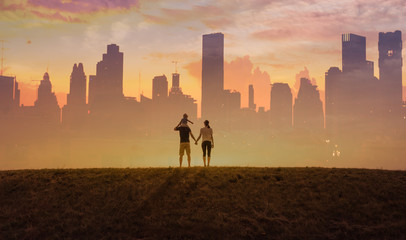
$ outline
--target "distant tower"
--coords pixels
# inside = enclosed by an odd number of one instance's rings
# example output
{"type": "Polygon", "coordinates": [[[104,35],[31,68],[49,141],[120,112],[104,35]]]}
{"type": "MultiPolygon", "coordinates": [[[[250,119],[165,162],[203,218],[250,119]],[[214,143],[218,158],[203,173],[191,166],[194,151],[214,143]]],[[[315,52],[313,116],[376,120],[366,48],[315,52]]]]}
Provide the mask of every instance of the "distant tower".
{"type": "Polygon", "coordinates": [[[254,102],[254,88],[252,84],[250,85],[249,86],[249,105],[248,103],[249,107],[248,105],[249,109],[250,109],[255,111],[256,109],[256,104],[254,102]]]}
{"type": "Polygon", "coordinates": [[[79,65],[74,64],[73,70],[71,74],[70,81],[70,92],[67,96],[67,104],[70,105],[76,105],[81,106],[86,105],[86,76],[84,72],[83,65],[82,63],[79,63],[79,65]]]}
{"type": "Polygon", "coordinates": [[[60,124],[60,110],[55,93],[53,92],[52,91],[52,85],[50,81],[49,74],[46,72],[43,77],[38,88],[38,95],[37,99],[34,104],[37,110],[40,115],[44,120],[52,122],[56,124],[60,124]]]}
{"type": "Polygon", "coordinates": [[[342,113],[342,109],[340,109],[340,105],[346,100],[341,99],[342,95],[342,84],[341,77],[342,79],[342,74],[341,70],[337,67],[331,67],[325,74],[325,121],[326,129],[330,130],[337,127],[337,122],[342,113]]]}
{"type": "Polygon", "coordinates": [[[83,66],[82,62],[78,64],[80,65],[74,64],[70,79],[70,91],[67,95],[67,104],[63,108],[62,120],[63,124],[68,124],[68,125],[77,127],[83,124],[87,115],[86,94],[86,76],[84,72],[83,66]]]}
{"type": "Polygon", "coordinates": [[[301,78],[300,82],[300,86],[297,98],[295,99],[294,110],[294,128],[304,128],[314,130],[319,130],[324,128],[324,119],[322,101],[321,103],[319,92],[317,89],[317,86],[311,84],[310,80],[306,78],[301,78]]]}
{"type": "Polygon", "coordinates": [[[14,89],[14,106],[17,108],[21,107],[20,106],[20,91],[18,83],[16,79],[13,80],[15,80],[14,89]]]}
{"type": "Polygon", "coordinates": [[[353,34],[342,34],[342,64],[343,72],[350,72],[356,70],[362,69],[365,65],[366,59],[366,39],[365,37],[353,34]]]}
{"type": "Polygon", "coordinates": [[[292,127],[292,95],[290,87],[287,83],[273,83],[271,90],[271,98],[270,111],[271,123],[274,128],[288,128],[292,127]]]}
{"type": "Polygon", "coordinates": [[[167,99],[168,95],[168,83],[167,79],[165,75],[161,75],[163,76],[156,76],[153,78],[152,89],[152,100],[155,101],[161,101],[167,99]]]}
{"type": "Polygon", "coordinates": [[[172,76],[172,85],[169,95],[182,95],[183,93],[182,94],[182,89],[180,87],[180,75],[177,73],[173,73],[172,76]]]}
{"type": "Polygon", "coordinates": [[[89,80],[88,97],[88,103],[89,105],[93,105],[95,97],[95,94],[97,94],[97,84],[96,75],[89,75],[89,80]]]}
{"type": "Polygon", "coordinates": [[[403,63],[402,54],[402,36],[401,31],[394,31],[396,32],[379,33],[379,68],[381,88],[383,92],[384,103],[386,112],[394,112],[399,113],[402,105],[402,67],[403,63]]]}
{"type": "Polygon", "coordinates": [[[14,91],[14,77],[12,77],[4,76],[0,75],[0,114],[3,113],[7,113],[11,111],[13,107],[14,97],[13,99],[14,91]]]}
{"type": "Polygon", "coordinates": [[[97,108],[104,110],[103,108],[108,106],[113,108],[117,106],[117,102],[121,101],[124,97],[123,92],[123,53],[119,51],[119,45],[112,44],[107,46],[107,53],[103,55],[102,61],[98,62],[96,72],[96,78],[92,80],[91,84],[88,88],[95,88],[88,91],[92,92],[92,97],[91,105],[97,105],[97,108]]]}
{"type": "Polygon", "coordinates": [[[224,76],[224,35],[220,33],[211,34],[203,35],[202,62],[202,94],[201,113],[203,118],[211,118],[217,115],[220,111],[223,104],[224,76]]]}

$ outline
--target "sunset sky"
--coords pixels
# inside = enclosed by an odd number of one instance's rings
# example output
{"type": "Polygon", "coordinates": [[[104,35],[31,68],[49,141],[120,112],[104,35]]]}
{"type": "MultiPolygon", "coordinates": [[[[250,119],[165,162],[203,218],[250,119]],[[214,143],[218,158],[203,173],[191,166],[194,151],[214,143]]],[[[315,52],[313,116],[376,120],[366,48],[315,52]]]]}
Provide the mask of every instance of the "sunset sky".
{"type": "Polygon", "coordinates": [[[248,1],[232,0],[156,0],[152,1],[128,0],[0,0],[0,39],[4,41],[5,50],[4,75],[15,75],[20,83],[23,104],[32,105],[36,97],[35,91],[40,79],[48,67],[53,89],[57,94],[60,106],[64,104],[69,87],[69,77],[74,63],[83,62],[86,75],[96,74],[96,62],[100,61],[107,45],[113,43],[118,44],[124,55],[124,92],[126,96],[138,97],[141,90],[147,96],[151,97],[152,78],[157,75],[166,74],[171,85],[170,77],[175,68],[173,61],[179,61],[178,71],[181,75],[181,86],[186,94],[191,95],[200,102],[202,34],[221,32],[225,34],[225,88],[239,90],[242,94],[242,107],[247,107],[247,94],[248,84],[254,84],[257,106],[269,107],[270,82],[287,82],[294,91],[298,86],[295,82],[299,76],[308,75],[318,84],[320,89],[324,90],[324,73],[332,66],[341,66],[341,33],[354,33],[367,37],[367,59],[375,62],[375,76],[379,75],[378,62],[378,32],[401,30],[405,40],[406,4],[404,0],[383,1],[379,0],[350,0],[332,1],[310,0],[252,0],[248,1]],[[139,73],[142,77],[139,85],[139,73]]]}

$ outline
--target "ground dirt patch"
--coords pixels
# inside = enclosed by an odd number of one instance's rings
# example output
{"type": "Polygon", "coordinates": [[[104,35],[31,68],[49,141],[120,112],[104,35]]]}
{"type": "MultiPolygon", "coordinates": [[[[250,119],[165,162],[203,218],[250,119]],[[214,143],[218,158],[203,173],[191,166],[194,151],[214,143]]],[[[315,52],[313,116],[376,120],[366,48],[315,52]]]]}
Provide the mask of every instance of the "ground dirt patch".
{"type": "Polygon", "coordinates": [[[302,168],[196,168],[93,169],[80,169],[0,171],[0,239],[265,239],[406,239],[406,171],[397,171],[349,169],[302,168]]]}

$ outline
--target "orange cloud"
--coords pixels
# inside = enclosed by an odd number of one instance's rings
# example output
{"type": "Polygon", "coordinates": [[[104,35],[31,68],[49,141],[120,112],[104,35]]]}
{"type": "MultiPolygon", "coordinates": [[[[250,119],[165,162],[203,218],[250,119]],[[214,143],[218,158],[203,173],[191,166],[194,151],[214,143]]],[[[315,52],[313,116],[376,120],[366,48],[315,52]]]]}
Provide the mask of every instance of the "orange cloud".
{"type": "MultiPolygon", "coordinates": [[[[225,89],[229,89],[236,90],[241,93],[241,101],[242,107],[248,107],[248,86],[253,83],[255,95],[255,102],[258,107],[265,107],[265,109],[269,109],[270,101],[270,84],[271,82],[269,72],[263,71],[258,67],[254,67],[254,65],[251,61],[249,56],[242,57],[237,57],[229,62],[225,61],[224,66],[224,85],[225,89]]],[[[190,63],[184,66],[190,75],[201,81],[201,67],[202,63],[200,59],[200,61],[190,63]]]]}
{"type": "Polygon", "coordinates": [[[42,7],[48,9],[66,12],[77,13],[91,13],[101,11],[112,10],[129,9],[138,6],[139,0],[119,0],[121,1],[113,0],[102,0],[104,1],[96,0],[76,0],[72,1],[60,0],[28,0],[28,4],[35,7],[42,7]]]}
{"type": "Polygon", "coordinates": [[[85,22],[85,21],[75,17],[68,16],[64,16],[59,12],[52,13],[50,14],[46,13],[42,13],[38,11],[33,10],[30,12],[37,16],[44,19],[60,21],[74,23],[78,23],[85,22]]]}

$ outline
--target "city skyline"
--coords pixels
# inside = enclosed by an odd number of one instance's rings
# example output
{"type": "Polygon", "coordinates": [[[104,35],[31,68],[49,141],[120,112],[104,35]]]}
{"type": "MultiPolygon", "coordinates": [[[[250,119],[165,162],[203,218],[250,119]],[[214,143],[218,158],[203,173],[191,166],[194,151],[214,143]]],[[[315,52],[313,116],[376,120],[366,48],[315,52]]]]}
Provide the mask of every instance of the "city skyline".
{"type": "Polygon", "coordinates": [[[340,41],[339,36],[343,33],[355,33],[366,37],[367,59],[375,62],[375,76],[379,76],[378,61],[378,32],[402,30],[403,15],[399,14],[405,7],[403,3],[374,2],[379,9],[369,2],[346,1],[339,3],[312,1],[302,1],[290,2],[275,1],[271,3],[256,1],[240,5],[222,1],[218,2],[204,1],[196,3],[186,1],[166,2],[157,1],[150,3],[143,1],[130,1],[123,5],[119,2],[109,1],[109,5],[95,4],[91,7],[82,6],[80,2],[62,1],[43,2],[30,0],[17,3],[5,1],[0,4],[2,29],[6,29],[0,36],[5,42],[6,75],[16,75],[21,87],[23,105],[29,99],[32,104],[36,97],[26,91],[32,84],[35,92],[37,85],[30,80],[38,80],[48,67],[55,91],[61,106],[64,105],[69,88],[70,66],[76,62],[82,62],[88,75],[96,73],[94,63],[99,61],[99,55],[109,43],[115,43],[126,53],[124,63],[124,95],[129,96],[138,96],[140,91],[150,98],[151,89],[150,82],[154,76],[164,74],[168,76],[173,72],[175,67],[172,61],[179,61],[179,71],[183,80],[183,89],[197,99],[200,107],[200,75],[199,70],[201,35],[211,32],[222,31],[225,35],[225,72],[224,81],[225,89],[235,89],[241,93],[243,107],[248,107],[248,90],[247,85],[252,82],[255,86],[257,107],[269,108],[269,96],[270,87],[261,93],[259,89],[268,82],[287,82],[295,92],[295,75],[306,67],[309,71],[309,78],[315,78],[320,90],[324,90],[324,73],[332,66],[340,66],[340,41]],[[56,57],[61,54],[65,57],[61,59],[56,57]],[[141,84],[139,84],[139,73],[141,73],[141,84]],[[382,19],[371,24],[374,19],[382,19]]]}
{"type": "MultiPolygon", "coordinates": [[[[155,166],[162,166],[162,158],[170,155],[168,151],[171,124],[178,122],[180,117],[186,112],[192,121],[201,124],[204,119],[210,119],[221,139],[223,158],[220,164],[229,164],[238,159],[238,164],[246,164],[245,149],[258,150],[258,158],[263,159],[255,164],[263,165],[281,163],[287,156],[291,164],[300,165],[308,163],[302,156],[314,156],[313,164],[321,164],[324,158],[335,160],[340,151],[337,146],[343,145],[346,152],[352,152],[357,145],[362,145],[360,152],[371,150],[380,151],[372,147],[375,141],[384,144],[379,138],[389,138],[393,147],[402,146],[406,115],[404,103],[394,92],[399,92],[399,72],[402,68],[400,31],[379,33],[381,61],[378,67],[396,75],[384,75],[382,80],[373,75],[373,62],[367,60],[365,37],[354,34],[342,34],[343,70],[333,66],[326,71],[325,82],[329,87],[325,96],[329,103],[324,111],[322,101],[325,92],[320,91],[316,81],[306,76],[306,69],[295,77],[300,79],[298,86],[285,83],[272,83],[272,90],[267,92],[271,98],[269,111],[261,106],[248,108],[241,105],[243,97],[240,92],[224,88],[223,83],[223,33],[202,35],[202,69],[208,70],[207,82],[202,81],[202,91],[206,83],[210,90],[205,93],[210,101],[208,106],[211,112],[203,113],[203,119],[198,119],[196,100],[183,89],[183,76],[177,72],[172,74],[172,85],[169,90],[169,79],[164,75],[156,75],[150,83],[152,87],[152,98],[142,95],[139,99],[123,94],[124,51],[116,44],[109,44],[101,54],[101,61],[96,62],[97,70],[96,75],[89,74],[82,63],[74,63],[70,78],[70,92],[66,96],[69,102],[61,109],[58,105],[51,75],[45,72],[38,88],[38,98],[33,106],[18,106],[21,94],[18,82],[13,77],[1,76],[1,91],[6,96],[2,101],[1,126],[6,135],[2,146],[6,155],[22,150],[22,154],[13,154],[12,158],[29,161],[31,155],[47,156],[40,162],[49,166],[62,163],[84,165],[75,161],[94,155],[94,161],[103,161],[108,156],[115,156],[126,161],[145,155],[150,161],[155,156],[161,159],[155,166]],[[153,152],[143,150],[159,139],[163,140],[163,151],[153,152]],[[269,152],[273,152],[272,158],[283,157],[272,163],[266,161],[269,152]],[[85,104],[87,88],[90,102],[85,104]],[[55,155],[59,161],[48,163],[55,155]],[[100,151],[102,143],[110,145],[100,151]],[[203,40],[209,36],[209,45],[203,40]],[[302,148],[302,155],[295,150],[302,148]],[[86,72],[90,79],[86,84],[86,72]],[[286,151],[282,149],[296,149],[286,151]]],[[[402,167],[403,161],[399,162],[403,149],[392,152],[393,160],[384,165],[388,167],[402,167]]],[[[250,94],[246,98],[254,107],[257,101],[256,94],[258,89],[252,84],[244,86],[250,94]]],[[[116,157],[95,164],[117,164],[116,157]]],[[[18,162],[8,161],[9,166],[19,166],[18,162]]],[[[375,156],[372,152],[363,156],[370,159],[375,156]]],[[[342,166],[348,166],[350,160],[348,156],[342,166]]],[[[364,166],[361,160],[357,166],[364,166]]],[[[367,165],[382,163],[378,161],[367,165]]],[[[137,165],[145,163],[133,162],[137,165]]]]}
{"type": "MultiPolygon", "coordinates": [[[[378,67],[374,67],[375,65],[373,61],[362,60],[367,58],[366,45],[366,37],[357,35],[352,33],[342,34],[342,50],[343,48],[342,57],[342,64],[337,68],[342,69],[343,66],[346,72],[350,71],[347,66],[359,66],[355,68],[362,68],[363,64],[363,61],[365,61],[366,66],[368,66],[370,74],[376,78],[377,73],[382,74],[378,67]],[[351,39],[355,39],[356,43],[351,46],[345,47],[351,39]],[[360,49],[364,50],[360,52],[356,52],[360,49]]],[[[123,52],[119,52],[119,46],[115,44],[111,44],[107,46],[107,53],[115,51],[120,55],[118,59],[119,63],[115,63],[116,60],[109,60],[105,63],[103,63],[106,56],[109,56],[109,54],[103,54],[103,61],[96,63],[97,69],[96,74],[100,71],[105,68],[103,64],[111,64],[115,65],[118,64],[120,65],[118,72],[114,71],[110,73],[107,73],[106,77],[111,75],[112,76],[115,74],[119,74],[118,79],[120,80],[115,80],[118,85],[117,87],[111,86],[106,86],[106,89],[113,89],[117,88],[117,97],[124,97],[123,93],[125,89],[123,87],[123,74],[125,71],[123,62],[125,62],[123,56],[123,52]]],[[[310,77],[308,69],[305,67],[304,71],[299,72],[296,76],[296,81],[292,86],[288,83],[282,82],[288,84],[291,90],[294,97],[298,95],[300,83],[302,81],[302,77],[311,80],[312,84],[316,85],[319,91],[321,91],[320,98],[324,106],[325,103],[325,89],[321,89],[318,81],[310,77]]],[[[86,79],[85,80],[88,84],[85,83],[85,87],[84,91],[86,92],[86,99],[88,104],[92,97],[92,92],[94,92],[91,86],[95,84],[96,75],[90,74],[85,75],[83,68],[84,68],[83,63],[79,63],[82,73],[86,79]],[[89,91],[85,90],[89,87],[89,91]]],[[[220,36],[221,38],[221,44],[220,42],[221,49],[219,53],[214,52],[211,54],[221,54],[221,58],[219,58],[218,62],[224,62],[224,65],[228,65],[224,58],[223,54],[224,50],[224,35],[221,33],[202,34],[203,49],[202,54],[202,59],[205,59],[205,50],[204,44],[205,38],[213,36],[215,37],[220,36]]],[[[68,91],[67,93],[59,93],[55,93],[59,107],[61,108],[66,105],[69,101],[68,99],[70,95],[68,91]]],[[[146,97],[154,98],[154,83],[155,79],[160,76],[155,75],[149,83],[152,87],[150,93],[139,92],[140,95],[136,96],[135,97],[138,101],[141,101],[141,96],[146,97]]],[[[251,97],[249,95],[252,88],[253,90],[254,85],[250,83],[247,87],[249,86],[248,94],[244,96],[240,96],[242,102],[246,100],[248,104],[245,107],[242,103],[239,107],[243,108],[250,108],[249,103],[251,97]]],[[[236,91],[235,88],[231,88],[231,90],[224,89],[224,77],[221,77],[221,79],[218,79],[220,85],[218,91],[220,92],[224,91],[227,92],[236,91]]],[[[24,91],[22,92],[20,101],[21,105],[30,106],[35,105],[35,101],[38,99],[38,94],[31,94],[31,97],[35,97],[33,100],[33,104],[29,105],[24,104],[25,102],[21,100],[25,98],[24,91]]],[[[265,109],[265,110],[269,110],[271,105],[269,103],[271,99],[269,98],[268,104],[262,105],[255,104],[256,111],[261,107],[265,109]]],[[[378,36],[384,36],[397,33],[401,38],[401,32],[397,30],[396,32],[392,33],[390,32],[386,33],[380,32],[378,36]]],[[[406,86],[402,86],[402,97],[405,98],[406,96],[406,86]]],[[[201,102],[198,102],[198,116],[201,116],[201,102]]],[[[224,72],[224,68],[222,68],[219,74],[216,75],[223,76],[227,74],[224,72]]],[[[174,61],[175,65],[175,69],[176,73],[172,72],[174,74],[180,75],[177,71],[177,63],[179,62],[174,61]]],[[[18,79],[18,76],[14,76],[20,85],[19,89],[21,92],[21,83],[18,79]]],[[[38,92],[39,83],[32,91],[38,92]]],[[[201,77],[201,87],[205,81],[201,77]]],[[[254,102],[262,102],[255,97],[254,102]]],[[[169,94],[169,89],[170,88],[166,87],[167,94],[169,94]]],[[[204,65],[204,60],[202,60],[200,64],[204,65]]],[[[208,72],[212,72],[214,70],[210,68],[208,72]]],[[[402,79],[402,72],[398,78],[402,79]]],[[[47,68],[46,74],[50,74],[49,73],[47,68]]],[[[268,96],[271,91],[269,88],[268,96]]],[[[402,70],[402,67],[399,67],[400,71],[402,70]]],[[[247,60],[247,56],[243,58],[247,60]]],[[[388,66],[390,66],[390,62],[388,62],[388,66]]],[[[324,73],[328,73],[330,70],[327,71],[324,73]]],[[[70,77],[72,78],[73,71],[70,77]]],[[[125,96],[128,97],[133,97],[135,96],[125,96]]],[[[204,74],[202,70],[202,77],[204,74]]],[[[165,73],[161,76],[164,77],[165,73]]],[[[34,81],[40,81],[38,80],[31,80],[34,81]]],[[[270,83],[271,86],[274,83],[270,83]]],[[[72,88],[71,84],[69,88],[72,88]]],[[[257,90],[263,90],[262,88],[257,90]]],[[[192,94],[192,97],[196,98],[192,94]]],[[[402,52],[400,47],[400,52],[402,52]]],[[[241,94],[238,90],[237,92],[241,94]]],[[[405,101],[406,99],[402,99],[405,101]]]]}

